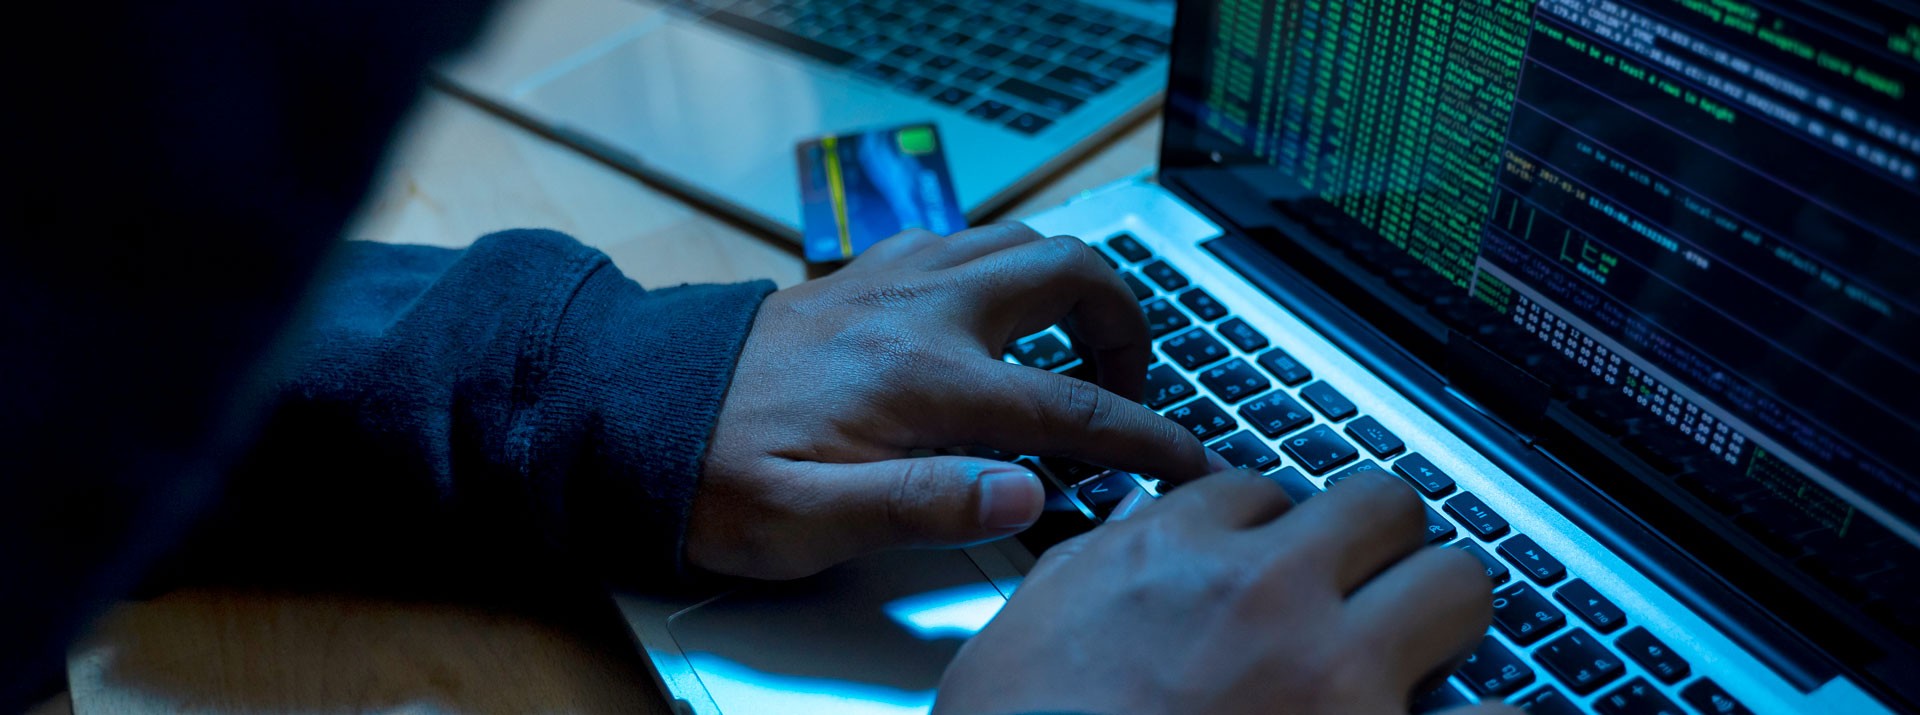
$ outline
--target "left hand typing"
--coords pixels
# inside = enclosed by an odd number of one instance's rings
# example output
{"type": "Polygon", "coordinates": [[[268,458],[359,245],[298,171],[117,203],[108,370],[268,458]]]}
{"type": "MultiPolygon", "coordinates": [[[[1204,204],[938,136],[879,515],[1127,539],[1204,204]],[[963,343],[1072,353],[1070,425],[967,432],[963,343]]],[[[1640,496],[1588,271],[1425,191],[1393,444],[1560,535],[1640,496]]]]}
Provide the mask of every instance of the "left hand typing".
{"type": "Polygon", "coordinates": [[[1009,463],[959,456],[908,457],[913,450],[981,446],[1017,453],[1059,455],[1183,482],[1209,472],[1209,453],[1190,433],[1137,403],[1151,344],[1140,307],[1116,273],[1086,245],[1070,237],[1044,238],[1021,224],[996,224],[943,237],[912,230],[881,242],[836,274],[774,293],[763,304],[745,344],[706,457],[687,535],[686,553],[692,564],[712,571],[766,579],[807,575],[854,556],[888,548],[964,544],[1006,535],[1027,527],[1040,512],[1041,487],[1035,476],[1009,463]],[[1097,371],[1097,384],[999,360],[1007,342],[1063,321],[1097,371]]]}

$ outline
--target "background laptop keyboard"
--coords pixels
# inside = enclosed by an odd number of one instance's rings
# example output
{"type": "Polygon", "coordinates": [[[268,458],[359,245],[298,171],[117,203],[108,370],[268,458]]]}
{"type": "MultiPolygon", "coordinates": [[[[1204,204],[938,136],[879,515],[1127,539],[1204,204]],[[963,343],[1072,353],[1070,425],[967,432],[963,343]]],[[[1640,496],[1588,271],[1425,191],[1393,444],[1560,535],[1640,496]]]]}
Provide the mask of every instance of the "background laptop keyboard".
{"type": "Polygon", "coordinates": [[[739,32],[850,71],[863,78],[961,110],[978,121],[1000,124],[1023,133],[1034,135],[1167,53],[1170,28],[1071,0],[966,0],[960,3],[919,0],[682,0],[677,6],[739,32]]]}
{"type": "MultiPolygon", "coordinates": [[[[1339,387],[1320,380],[1285,349],[1231,313],[1181,271],[1128,234],[1118,234],[1096,247],[1141,299],[1155,344],[1156,363],[1149,368],[1143,402],[1188,429],[1227,461],[1275,479],[1297,503],[1364,471],[1391,471],[1426,499],[1427,543],[1468,552],[1482,563],[1495,599],[1494,625],[1463,667],[1445,684],[1415,701],[1414,713],[1432,712],[1478,700],[1503,699],[1531,713],[1625,715],[1741,714],[1749,711],[1707,677],[1695,677],[1689,663],[1628,614],[1429,460],[1347,399],[1339,387]]],[[[1094,527],[1134,490],[1158,490],[1154,481],[1070,460],[1021,458],[1021,464],[1043,476],[1048,506],[1034,527],[1015,537],[1035,554],[1094,527]]],[[[1008,360],[1091,380],[1090,364],[1079,359],[1063,334],[1051,329],[1010,344],[1008,360]]]]}

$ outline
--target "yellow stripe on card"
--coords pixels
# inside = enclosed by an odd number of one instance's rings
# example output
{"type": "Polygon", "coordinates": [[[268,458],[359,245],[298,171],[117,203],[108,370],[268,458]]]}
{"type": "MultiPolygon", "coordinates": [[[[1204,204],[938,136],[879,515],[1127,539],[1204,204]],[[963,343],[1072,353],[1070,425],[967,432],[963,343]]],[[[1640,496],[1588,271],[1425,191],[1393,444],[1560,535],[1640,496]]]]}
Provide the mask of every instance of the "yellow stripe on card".
{"type": "Polygon", "coordinates": [[[851,258],[853,254],[850,237],[847,205],[840,162],[837,152],[837,137],[829,135],[821,139],[823,161],[825,166],[836,226],[838,230],[841,251],[843,258],[851,258]]]}

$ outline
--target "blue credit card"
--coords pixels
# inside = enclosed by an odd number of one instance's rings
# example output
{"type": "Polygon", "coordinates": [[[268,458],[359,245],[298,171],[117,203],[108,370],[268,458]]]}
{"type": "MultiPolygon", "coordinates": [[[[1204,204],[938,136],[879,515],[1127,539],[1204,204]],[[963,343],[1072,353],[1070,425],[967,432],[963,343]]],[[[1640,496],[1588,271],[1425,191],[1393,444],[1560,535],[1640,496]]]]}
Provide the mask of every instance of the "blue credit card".
{"type": "Polygon", "coordinates": [[[928,122],[891,128],[821,137],[801,142],[797,148],[803,215],[803,245],[809,262],[831,262],[849,260],[873,244],[908,228],[922,228],[943,236],[966,228],[936,127],[928,122]]]}

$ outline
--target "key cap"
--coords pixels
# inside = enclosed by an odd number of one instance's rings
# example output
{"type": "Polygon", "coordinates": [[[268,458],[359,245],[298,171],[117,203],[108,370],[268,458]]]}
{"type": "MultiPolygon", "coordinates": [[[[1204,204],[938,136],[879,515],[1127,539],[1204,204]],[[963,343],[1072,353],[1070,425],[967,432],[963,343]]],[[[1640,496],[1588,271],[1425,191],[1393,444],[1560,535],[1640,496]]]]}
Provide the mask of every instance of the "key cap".
{"type": "Polygon", "coordinates": [[[993,120],[1003,115],[1011,109],[1009,105],[993,100],[986,100],[967,111],[967,115],[988,120],[993,120]]]}
{"type": "Polygon", "coordinates": [[[1107,65],[1107,69],[1114,74],[1121,76],[1129,75],[1145,66],[1145,63],[1135,59],[1127,57],[1117,57],[1107,65]]]}
{"type": "Polygon", "coordinates": [[[1150,280],[1167,292],[1175,292],[1185,288],[1189,285],[1188,279],[1183,275],[1164,261],[1156,260],[1141,267],[1141,272],[1150,280]]]}
{"type": "Polygon", "coordinates": [[[1751,711],[1731,696],[1709,678],[1701,678],[1681,691],[1681,698],[1697,710],[1708,715],[1752,715],[1751,711]]]}
{"type": "Polygon", "coordinates": [[[1154,254],[1129,233],[1122,232],[1111,237],[1106,243],[1107,247],[1114,251],[1129,263],[1139,263],[1151,259],[1154,254]]]}
{"type": "Polygon", "coordinates": [[[1191,432],[1200,440],[1205,441],[1235,428],[1235,421],[1209,398],[1201,397],[1168,411],[1165,415],[1191,432]]]}
{"type": "Polygon", "coordinates": [[[1534,653],[1535,659],[1578,695],[1587,694],[1621,676],[1624,670],[1621,660],[1609,651],[1592,635],[1577,629],[1545,644],[1534,653]]]}
{"type": "Polygon", "coordinates": [[[944,105],[951,106],[958,105],[972,98],[972,94],[968,91],[952,87],[946,87],[933,95],[934,100],[944,105]]]}
{"type": "Polygon", "coordinates": [[[1470,493],[1463,492],[1445,502],[1444,506],[1448,513],[1460,521],[1479,538],[1486,541],[1491,541],[1508,531],[1509,526],[1507,521],[1489,508],[1476,496],[1470,493]]]}
{"type": "Polygon", "coordinates": [[[1266,377],[1241,358],[1236,358],[1207,369],[1200,374],[1200,383],[1226,404],[1233,404],[1266,390],[1271,384],[1266,377]]]}
{"type": "Polygon", "coordinates": [[[1004,123],[1006,126],[1026,134],[1034,134],[1051,125],[1052,121],[1031,113],[1023,113],[1004,123]]]}
{"type": "Polygon", "coordinates": [[[1041,66],[1047,64],[1045,60],[1039,57],[1023,53],[1016,53],[1013,57],[1007,61],[1009,65],[1020,69],[1031,70],[1041,66]]]}
{"type": "MultiPolygon", "coordinates": [[[[1036,556],[1056,544],[1084,533],[1093,528],[1096,524],[1050,480],[1042,479],[1044,497],[1042,513],[1031,527],[1017,535],[1016,539],[1036,556]]],[[[1020,460],[1019,464],[1037,473],[1036,465],[1030,460],[1020,460]]]]}
{"type": "Polygon", "coordinates": [[[1279,464],[1280,460],[1278,455],[1251,432],[1242,430],[1212,444],[1210,448],[1237,468],[1246,469],[1263,472],[1279,464]]]}
{"type": "Polygon", "coordinates": [[[1188,326],[1190,322],[1186,315],[1166,299],[1158,298],[1141,303],[1147,321],[1151,339],[1157,339],[1171,332],[1188,326]]]}
{"type": "Polygon", "coordinates": [[[1265,475],[1280,484],[1282,488],[1293,501],[1297,505],[1321,493],[1319,489],[1303,476],[1297,468],[1289,466],[1265,475]]]}
{"type": "Polygon", "coordinates": [[[1363,460],[1355,464],[1347,467],[1327,477],[1326,482],[1329,486],[1361,474],[1386,471],[1378,463],[1371,460],[1363,460]]]}
{"type": "Polygon", "coordinates": [[[1148,299],[1154,296],[1154,290],[1149,286],[1134,273],[1122,273],[1123,280],[1132,292],[1136,300],[1143,301],[1148,299]]]}
{"type": "MultiPolygon", "coordinates": [[[[1009,52],[1009,48],[995,43],[983,43],[973,48],[972,52],[975,56],[991,60],[999,57],[1009,52]]],[[[1056,108],[1063,112],[1070,109],[1078,104],[1077,99],[1072,105],[1064,105],[1056,107],[1047,101],[1008,90],[1003,83],[1000,89],[1016,96],[1021,96],[1041,105],[1056,108]]]]}
{"type": "Polygon", "coordinates": [[[1305,408],[1285,393],[1276,390],[1267,393],[1241,406],[1240,415],[1267,437],[1275,438],[1311,422],[1312,418],[1305,408]]]}
{"type": "Polygon", "coordinates": [[[870,78],[886,81],[890,81],[897,78],[902,72],[901,68],[882,62],[872,62],[861,67],[855,71],[870,78]]]}
{"type": "Polygon", "coordinates": [[[1149,55],[1158,55],[1166,52],[1168,47],[1166,43],[1154,38],[1138,34],[1129,33],[1118,40],[1117,45],[1149,55]]]}
{"type": "Polygon", "coordinates": [[[1233,318],[1218,324],[1217,329],[1223,337],[1243,352],[1252,354],[1268,346],[1268,338],[1239,318],[1233,318]]]}
{"type": "Polygon", "coordinates": [[[1352,416],[1358,411],[1355,405],[1333,387],[1324,382],[1315,382],[1300,389],[1300,397],[1332,421],[1337,422],[1352,416]]]}
{"type": "Polygon", "coordinates": [[[728,11],[716,11],[705,14],[704,19],[726,26],[734,30],[812,57],[836,66],[844,66],[856,60],[858,56],[843,50],[744,15],[728,11]]]}
{"type": "Polygon", "coordinates": [[[1457,675],[1482,697],[1501,697],[1514,692],[1534,681],[1535,672],[1510,650],[1493,638],[1485,637],[1461,666],[1457,675]]]}
{"type": "Polygon", "coordinates": [[[1203,321],[1210,322],[1226,316],[1228,312],[1226,308],[1220,304],[1209,294],[1199,288],[1192,288],[1179,295],[1179,301],[1203,321]]]}
{"type": "Polygon", "coordinates": [[[1430,499],[1437,498],[1451,492],[1455,487],[1454,480],[1436,467],[1421,454],[1409,454],[1394,464],[1395,471],[1412,484],[1425,496],[1430,499]]]}
{"type": "Polygon", "coordinates": [[[1643,678],[1634,678],[1621,686],[1597,698],[1593,704],[1595,711],[1601,715],[1685,715],[1679,707],[1643,678]]]}
{"type": "Polygon", "coordinates": [[[959,74],[960,78],[969,82],[973,82],[976,90],[995,79],[998,75],[991,70],[983,67],[967,65],[959,74]]]}
{"type": "Polygon", "coordinates": [[[1584,715],[1570,699],[1553,686],[1548,685],[1512,700],[1512,704],[1530,715],[1584,715]]]}
{"type": "Polygon", "coordinates": [[[1137,482],[1128,474],[1111,470],[1103,477],[1083,485],[1078,489],[1077,494],[1082,501],[1097,519],[1106,519],[1119,504],[1132,492],[1139,489],[1137,482]]]}
{"type": "Polygon", "coordinates": [[[1325,473],[1357,457],[1358,451],[1325,425],[1317,425],[1281,441],[1283,447],[1296,462],[1310,473],[1317,475],[1325,473]]]}
{"type": "Polygon", "coordinates": [[[1494,625],[1520,646],[1528,645],[1561,628],[1566,622],[1566,617],[1547,597],[1530,584],[1520,582],[1494,593],[1494,625]]]}
{"type": "Polygon", "coordinates": [[[1158,410],[1195,395],[1194,387],[1170,365],[1160,364],[1149,369],[1147,373],[1143,393],[1147,397],[1143,404],[1151,409],[1158,410]]]}
{"type": "Polygon", "coordinates": [[[1456,537],[1457,530],[1453,523],[1443,517],[1429,505],[1424,506],[1426,518],[1426,543],[1432,545],[1444,543],[1456,537]]]}
{"type": "Polygon", "coordinates": [[[1052,333],[1042,333],[1016,343],[1009,352],[1021,364],[1044,370],[1051,370],[1077,360],[1078,356],[1074,353],[1064,340],[1052,333]]]}
{"type": "Polygon", "coordinates": [[[1690,674],[1690,663],[1674,652],[1644,627],[1634,627],[1623,634],[1615,641],[1615,646],[1629,658],[1662,682],[1670,685],[1678,683],[1690,674]]]}
{"type": "Polygon", "coordinates": [[[1098,476],[1107,470],[1103,467],[1064,457],[1041,457],[1040,464],[1062,485],[1068,487],[1076,486],[1098,476]]]}
{"type": "Polygon", "coordinates": [[[1227,357],[1228,349],[1203,328],[1198,328],[1169,338],[1161,343],[1161,351],[1173,362],[1189,370],[1194,370],[1227,357]]]}
{"type": "Polygon", "coordinates": [[[1498,544],[1498,550],[1501,555],[1539,583],[1544,585],[1556,582],[1565,575],[1565,566],[1524,534],[1518,534],[1498,544]]]}
{"type": "Polygon", "coordinates": [[[1506,566],[1494,558],[1472,541],[1463,540],[1448,548],[1457,548],[1471,554],[1480,561],[1487,576],[1494,586],[1498,586],[1507,582],[1510,578],[1510,573],[1506,566]]]}
{"type": "Polygon", "coordinates": [[[1558,589],[1553,595],[1591,626],[1602,633],[1612,632],[1625,624],[1626,616],[1618,607],[1583,580],[1574,579],[1558,589]]]}
{"type": "MultiPolygon", "coordinates": [[[[1347,424],[1345,429],[1346,433],[1376,456],[1383,459],[1404,450],[1405,445],[1397,436],[1383,426],[1372,416],[1363,416],[1347,424]]],[[[1222,323],[1220,329],[1224,335],[1227,331],[1227,323],[1222,323]]]]}
{"type": "Polygon", "coordinates": [[[1291,355],[1276,347],[1260,355],[1257,359],[1258,363],[1272,374],[1283,384],[1293,386],[1311,379],[1312,375],[1310,371],[1299,363],[1291,355]]]}
{"type": "Polygon", "coordinates": [[[1072,67],[1062,66],[1057,66],[1045,75],[1046,78],[1065,86],[1073,88],[1087,95],[1097,94],[1109,88],[1114,84],[1113,80],[1072,67]]]}

